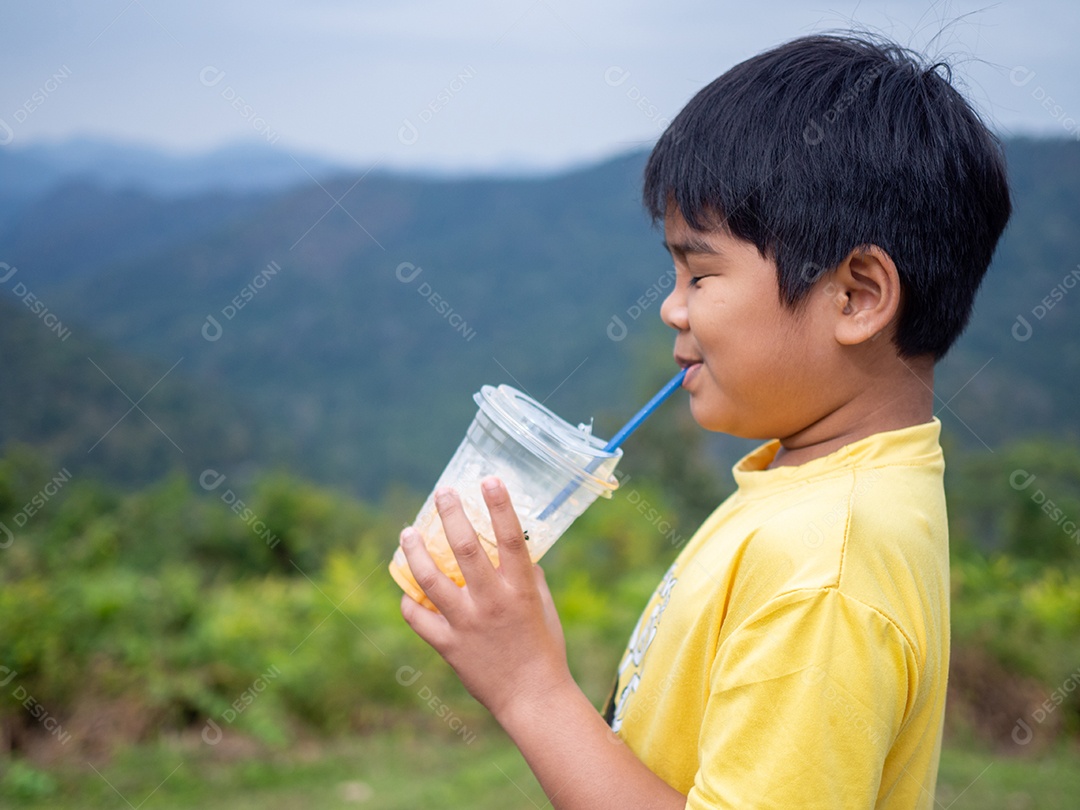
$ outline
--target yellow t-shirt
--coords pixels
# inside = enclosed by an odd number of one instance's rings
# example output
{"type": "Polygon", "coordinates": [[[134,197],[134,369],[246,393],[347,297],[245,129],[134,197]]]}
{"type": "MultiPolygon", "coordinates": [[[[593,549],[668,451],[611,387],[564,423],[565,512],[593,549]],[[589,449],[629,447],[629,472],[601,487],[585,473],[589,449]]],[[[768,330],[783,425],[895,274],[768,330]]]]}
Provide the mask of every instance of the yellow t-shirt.
{"type": "Polygon", "coordinates": [[[688,797],[687,808],[933,808],[949,662],[949,561],[939,421],[871,436],[800,466],[766,469],[779,447],[774,441],[745,456],[733,469],[738,488],[702,525],[672,565],[644,611],[619,668],[611,726],[651,770],[688,797]]]}

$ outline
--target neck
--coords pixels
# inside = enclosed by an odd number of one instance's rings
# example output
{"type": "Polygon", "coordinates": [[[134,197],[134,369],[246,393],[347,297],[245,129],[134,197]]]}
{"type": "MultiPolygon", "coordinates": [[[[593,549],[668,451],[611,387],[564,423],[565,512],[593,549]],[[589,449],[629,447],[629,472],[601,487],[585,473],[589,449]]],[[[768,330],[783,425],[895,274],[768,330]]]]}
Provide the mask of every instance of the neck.
{"type": "Polygon", "coordinates": [[[811,424],[790,435],[780,439],[781,447],[769,467],[796,466],[832,453],[844,446],[875,434],[926,423],[933,418],[933,360],[927,356],[909,360],[897,357],[886,374],[863,377],[853,395],[846,397],[842,403],[811,424]]]}

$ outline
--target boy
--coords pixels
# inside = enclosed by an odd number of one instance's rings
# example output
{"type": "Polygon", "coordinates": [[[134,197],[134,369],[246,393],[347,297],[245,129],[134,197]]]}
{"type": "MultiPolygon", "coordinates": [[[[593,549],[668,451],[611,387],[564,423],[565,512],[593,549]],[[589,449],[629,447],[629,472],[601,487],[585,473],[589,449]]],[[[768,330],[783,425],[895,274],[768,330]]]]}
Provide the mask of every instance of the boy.
{"type": "Polygon", "coordinates": [[[692,99],[655,146],[645,172],[645,202],[654,220],[662,220],[677,279],[660,315],[676,331],[675,360],[684,367],[693,416],[703,427],[745,437],[775,439],[742,459],[733,470],[739,488],[696,532],[657,588],[629,642],[606,721],[599,716],[569,676],[558,619],[540,569],[530,564],[507,492],[495,478],[485,482],[485,495],[499,542],[500,569],[487,562],[452,490],[438,493],[440,513],[468,585],[462,590],[436,570],[413,529],[400,539],[416,579],[442,613],[429,612],[405,596],[401,607],[407,623],[436,649],[511,735],[556,808],[932,808],[949,661],[948,545],[938,421],[933,416],[933,367],[961,332],[1011,208],[999,144],[942,74],[896,46],[849,37],[814,37],[796,40],[735,66],[692,99]]]}

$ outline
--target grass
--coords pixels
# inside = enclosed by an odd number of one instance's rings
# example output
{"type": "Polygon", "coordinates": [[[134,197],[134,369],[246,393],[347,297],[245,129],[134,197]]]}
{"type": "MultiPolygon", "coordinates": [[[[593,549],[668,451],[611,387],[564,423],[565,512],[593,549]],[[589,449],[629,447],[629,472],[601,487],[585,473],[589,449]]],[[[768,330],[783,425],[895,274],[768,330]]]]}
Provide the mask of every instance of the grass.
{"type": "Polygon", "coordinates": [[[184,807],[205,810],[296,810],[362,808],[402,810],[426,805],[443,808],[465,807],[483,810],[534,808],[546,800],[519,754],[496,726],[480,728],[470,743],[443,730],[400,729],[318,743],[302,743],[281,751],[222,751],[203,744],[197,737],[132,748],[117,752],[108,764],[67,765],[44,773],[22,768],[13,781],[8,773],[0,783],[0,807],[51,810],[134,807],[140,810],[177,810],[184,807]]]}
{"type": "Polygon", "coordinates": [[[1075,810],[1080,796],[1080,752],[1073,746],[1065,745],[1035,757],[1010,757],[996,756],[982,749],[953,746],[945,747],[942,755],[937,791],[938,809],[947,810],[1075,810]]]}
{"type": "MultiPolygon", "coordinates": [[[[392,810],[428,806],[477,810],[532,810],[547,802],[520,756],[497,727],[484,726],[470,743],[443,730],[400,728],[326,742],[302,743],[272,753],[226,742],[218,749],[202,744],[196,736],[118,751],[107,764],[64,765],[43,773],[21,764],[0,777],[0,806],[25,810],[132,807],[141,810],[177,810],[184,807],[205,810],[293,810],[366,808],[392,810]]],[[[943,752],[938,789],[939,810],[1011,810],[1075,808],[1080,791],[1080,756],[1065,746],[1033,758],[1002,758],[973,746],[959,747],[955,743],[943,752]]]]}

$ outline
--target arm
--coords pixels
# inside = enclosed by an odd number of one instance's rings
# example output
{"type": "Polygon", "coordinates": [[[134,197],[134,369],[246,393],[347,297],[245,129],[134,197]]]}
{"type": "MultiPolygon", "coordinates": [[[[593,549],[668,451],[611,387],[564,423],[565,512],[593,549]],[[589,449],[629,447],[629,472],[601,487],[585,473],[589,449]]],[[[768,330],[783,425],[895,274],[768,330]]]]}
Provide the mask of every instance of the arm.
{"type": "Polygon", "coordinates": [[[917,702],[912,674],[917,665],[906,640],[882,613],[834,589],[811,588],[778,596],[732,634],[719,647],[712,668],[699,751],[702,763],[688,801],[689,807],[822,808],[874,808],[882,796],[890,796],[889,806],[932,807],[932,792],[921,787],[926,780],[925,764],[908,741],[893,762],[886,761],[908,713],[908,701],[917,702]]]}
{"type": "Polygon", "coordinates": [[[497,479],[485,479],[483,490],[499,547],[500,568],[493,568],[452,490],[440,491],[435,497],[446,532],[467,584],[461,589],[437,569],[415,529],[405,529],[400,541],[416,580],[440,612],[433,613],[404,595],[401,609],[406,622],[452,666],[470,693],[492,713],[521,751],[556,810],[620,808],[683,808],[687,799],[656,776],[612,733],[572,678],[567,665],[562,629],[541,569],[533,565],[507,491],[497,479]]]}

